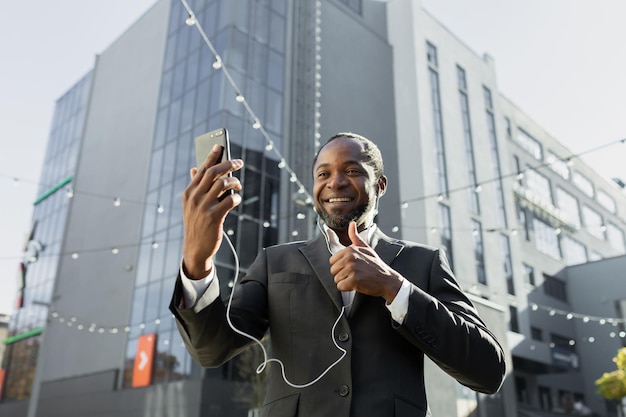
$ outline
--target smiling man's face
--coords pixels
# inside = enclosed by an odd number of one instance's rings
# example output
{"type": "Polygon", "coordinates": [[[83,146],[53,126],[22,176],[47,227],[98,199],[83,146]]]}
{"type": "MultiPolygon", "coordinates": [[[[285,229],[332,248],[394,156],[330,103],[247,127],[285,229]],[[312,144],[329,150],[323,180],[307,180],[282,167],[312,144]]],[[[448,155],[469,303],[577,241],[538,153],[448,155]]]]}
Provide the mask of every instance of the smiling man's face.
{"type": "Polygon", "coordinates": [[[319,153],[313,169],[314,183],[314,200],[316,211],[325,223],[339,234],[347,233],[347,228],[350,221],[356,221],[360,231],[370,225],[373,220],[377,193],[380,187],[384,188],[385,184],[380,184],[382,180],[375,177],[374,168],[369,164],[363,161],[363,146],[361,142],[349,137],[341,137],[331,141],[322,148],[319,153]]]}

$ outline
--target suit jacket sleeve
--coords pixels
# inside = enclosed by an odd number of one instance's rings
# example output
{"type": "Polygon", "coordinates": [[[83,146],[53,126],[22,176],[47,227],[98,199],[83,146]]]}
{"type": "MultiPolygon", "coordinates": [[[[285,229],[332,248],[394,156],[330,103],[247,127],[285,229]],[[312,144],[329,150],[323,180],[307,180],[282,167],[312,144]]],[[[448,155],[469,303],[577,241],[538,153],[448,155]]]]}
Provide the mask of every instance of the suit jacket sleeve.
{"type": "MultiPolygon", "coordinates": [[[[227,310],[227,304],[218,295],[213,302],[198,311],[194,311],[193,306],[183,306],[182,299],[182,284],[180,274],[177,278],[173,296],[169,307],[176,319],[177,326],[189,353],[201,366],[208,367],[220,366],[238,354],[253,342],[248,338],[233,330],[229,324],[229,320],[235,328],[260,340],[268,328],[267,310],[266,275],[257,273],[253,275],[258,279],[245,278],[237,285],[232,304],[239,307],[232,310],[227,310]]],[[[265,271],[265,251],[263,251],[252,266],[250,270],[265,271]]],[[[220,291],[214,288],[215,280],[208,291],[220,291]]]]}
{"type": "Polygon", "coordinates": [[[399,265],[399,272],[412,282],[408,311],[404,322],[398,329],[406,339],[419,348],[441,368],[461,383],[477,391],[485,393],[495,393],[499,388],[504,378],[506,370],[503,349],[495,337],[488,329],[471,302],[459,287],[442,252],[438,250],[426,250],[431,262],[424,262],[425,254],[416,257],[415,250],[420,252],[424,249],[408,247],[391,266],[399,265]],[[418,264],[414,259],[422,259],[418,264]]]}

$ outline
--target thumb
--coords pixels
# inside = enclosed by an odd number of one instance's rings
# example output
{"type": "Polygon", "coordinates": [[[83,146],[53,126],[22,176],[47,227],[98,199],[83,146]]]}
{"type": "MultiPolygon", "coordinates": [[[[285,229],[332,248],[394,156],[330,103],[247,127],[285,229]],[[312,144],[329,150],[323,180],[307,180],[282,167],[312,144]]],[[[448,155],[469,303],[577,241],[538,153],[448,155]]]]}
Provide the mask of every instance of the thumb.
{"type": "Polygon", "coordinates": [[[348,234],[351,241],[354,246],[361,247],[366,247],[369,245],[359,236],[356,222],[352,221],[349,225],[348,230],[348,234]]]}

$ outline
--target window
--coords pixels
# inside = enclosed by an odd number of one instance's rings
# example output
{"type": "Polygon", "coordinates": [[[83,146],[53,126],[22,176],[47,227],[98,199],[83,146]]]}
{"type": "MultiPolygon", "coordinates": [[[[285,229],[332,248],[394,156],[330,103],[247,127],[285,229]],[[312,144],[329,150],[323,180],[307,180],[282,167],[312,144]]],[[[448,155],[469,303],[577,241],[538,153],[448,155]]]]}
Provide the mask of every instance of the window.
{"type": "Polygon", "coordinates": [[[474,250],[475,260],[478,282],[482,284],[487,284],[486,276],[484,258],[484,252],[482,232],[482,227],[481,223],[476,220],[472,220],[472,230],[474,245],[474,250]]]}
{"type": "Polygon", "coordinates": [[[535,245],[537,250],[558,260],[560,260],[561,256],[558,234],[556,229],[550,225],[536,218],[533,218],[533,225],[535,240],[535,245]]]}
{"type": "Polygon", "coordinates": [[[427,56],[428,62],[431,66],[436,67],[438,66],[437,50],[435,46],[428,42],[427,43],[427,56]]]}
{"type": "Polygon", "coordinates": [[[534,138],[529,134],[522,129],[518,127],[517,141],[521,147],[532,155],[536,159],[541,161],[543,157],[542,154],[542,147],[540,143],[534,138]]]}
{"type": "Polygon", "coordinates": [[[542,329],[533,326],[532,325],[530,329],[531,331],[531,336],[532,340],[541,341],[543,341],[543,333],[542,329]]]}
{"type": "Polygon", "coordinates": [[[454,271],[453,264],[452,239],[452,233],[450,215],[450,211],[449,207],[443,204],[439,204],[439,215],[441,235],[441,245],[444,250],[449,263],[450,268],[454,271]]]}
{"type": "Polygon", "coordinates": [[[583,204],[582,211],[582,215],[584,224],[587,231],[593,236],[601,240],[605,240],[606,238],[605,233],[606,227],[603,223],[602,217],[599,213],[588,206],[583,204]]]}
{"type": "Polygon", "coordinates": [[[592,182],[587,178],[578,172],[574,171],[572,174],[572,180],[575,185],[586,195],[592,199],[594,195],[594,188],[592,182]]]}
{"type": "Polygon", "coordinates": [[[616,226],[608,222],[606,231],[607,233],[607,238],[612,247],[621,253],[624,253],[626,250],[624,238],[624,232],[616,226]]]}
{"type": "Polygon", "coordinates": [[[616,213],[616,203],[614,199],[608,194],[605,192],[601,190],[597,190],[597,194],[596,197],[598,202],[606,209],[612,213],[616,213]]]}
{"type": "Polygon", "coordinates": [[[434,133],[434,146],[436,166],[435,176],[437,180],[437,192],[444,197],[448,197],[447,171],[445,157],[444,137],[441,104],[440,93],[439,76],[437,66],[437,51],[436,47],[427,42],[427,54],[429,65],[429,72],[431,96],[432,110],[434,133]]]}
{"type": "Polygon", "coordinates": [[[570,171],[567,162],[559,157],[551,151],[547,151],[546,156],[546,161],[549,165],[552,170],[563,178],[567,180],[570,178],[570,171]]]}
{"type": "Polygon", "coordinates": [[[560,210],[563,217],[565,217],[565,220],[578,228],[581,226],[580,215],[578,200],[572,195],[566,191],[559,187],[557,187],[556,192],[556,197],[557,205],[560,210]]]}
{"type": "Polygon", "coordinates": [[[550,336],[550,348],[556,348],[554,347],[565,349],[574,352],[576,352],[575,344],[571,338],[562,336],[562,335],[551,333],[550,336]]]}
{"type": "Polygon", "coordinates": [[[535,195],[539,198],[541,202],[551,205],[553,204],[550,182],[547,177],[540,174],[536,171],[532,169],[528,168],[525,173],[526,183],[527,188],[535,195]]]}
{"type": "Polygon", "coordinates": [[[511,139],[512,135],[512,127],[510,118],[505,116],[504,119],[505,120],[506,134],[508,139],[511,139]]]}
{"type": "Polygon", "coordinates": [[[470,118],[466,78],[464,69],[457,65],[457,74],[459,93],[461,112],[463,127],[468,178],[470,183],[469,191],[469,200],[470,212],[474,214],[479,214],[480,210],[478,196],[474,154],[474,149],[470,118]]]}
{"type": "Polygon", "coordinates": [[[522,377],[515,377],[516,396],[518,403],[526,404],[530,404],[530,400],[529,398],[527,386],[526,379],[522,377]]]}
{"type": "Polygon", "coordinates": [[[500,237],[501,244],[501,248],[503,253],[503,264],[504,274],[506,281],[508,294],[515,295],[515,289],[513,277],[512,264],[510,247],[509,238],[507,235],[501,234],[500,237]]]}
{"type": "Polygon", "coordinates": [[[522,268],[524,276],[524,282],[530,285],[535,286],[535,283],[534,268],[526,264],[522,264],[522,268]]]}
{"type": "Polygon", "coordinates": [[[544,293],[547,295],[567,303],[566,283],[562,280],[556,278],[550,275],[544,274],[544,293]]]}
{"type": "Polygon", "coordinates": [[[530,219],[526,209],[522,207],[516,201],[516,205],[518,217],[518,221],[520,225],[523,229],[524,234],[524,238],[526,241],[530,241],[530,219]]]}
{"type": "Polygon", "coordinates": [[[564,236],[561,240],[562,247],[563,251],[563,256],[565,261],[567,265],[574,265],[583,263],[587,262],[587,254],[586,247],[581,243],[568,236],[564,236]]]}
{"type": "Polygon", "coordinates": [[[509,323],[509,330],[516,333],[520,333],[518,316],[518,312],[517,308],[513,306],[509,306],[509,316],[510,314],[509,323]]]}
{"type": "Polygon", "coordinates": [[[493,176],[498,179],[495,184],[496,186],[496,199],[498,218],[498,227],[507,228],[507,222],[504,201],[504,196],[501,171],[497,137],[493,104],[491,91],[485,86],[483,86],[483,91],[487,121],[488,133],[493,170],[493,176]]]}
{"type": "Polygon", "coordinates": [[[521,167],[521,163],[519,157],[516,155],[514,155],[514,164],[517,176],[517,183],[521,186],[523,186],[523,173],[521,167]]]}

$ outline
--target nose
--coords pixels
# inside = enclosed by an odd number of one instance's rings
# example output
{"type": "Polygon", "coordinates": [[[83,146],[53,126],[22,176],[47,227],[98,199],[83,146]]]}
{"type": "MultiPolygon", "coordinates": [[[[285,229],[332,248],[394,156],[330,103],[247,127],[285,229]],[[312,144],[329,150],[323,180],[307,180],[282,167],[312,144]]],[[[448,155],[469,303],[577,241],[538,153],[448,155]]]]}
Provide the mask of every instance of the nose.
{"type": "Polygon", "coordinates": [[[342,173],[336,173],[331,176],[328,180],[327,185],[326,183],[327,188],[341,188],[346,186],[348,182],[347,177],[342,173]]]}

